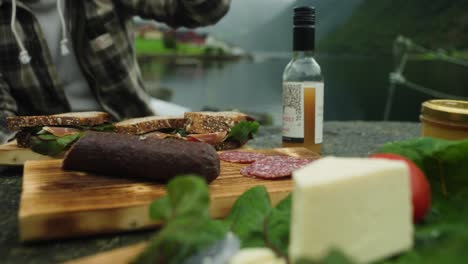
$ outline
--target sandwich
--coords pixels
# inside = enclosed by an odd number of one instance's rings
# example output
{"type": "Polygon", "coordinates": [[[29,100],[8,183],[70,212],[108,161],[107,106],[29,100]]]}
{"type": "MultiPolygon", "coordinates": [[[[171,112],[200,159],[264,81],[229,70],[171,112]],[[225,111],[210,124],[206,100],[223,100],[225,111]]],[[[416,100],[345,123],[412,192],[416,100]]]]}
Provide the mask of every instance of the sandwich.
{"type": "Polygon", "coordinates": [[[174,138],[178,139],[182,139],[185,134],[184,130],[186,121],[184,117],[160,116],[151,116],[147,117],[128,119],[114,124],[114,130],[116,133],[136,135],[139,135],[141,139],[152,138],[159,139],[174,138]]]}
{"type": "Polygon", "coordinates": [[[154,116],[130,119],[115,123],[111,123],[111,116],[103,112],[74,112],[61,114],[44,116],[16,116],[7,118],[7,126],[12,131],[17,131],[15,138],[17,142],[17,146],[23,148],[30,148],[35,152],[50,156],[56,156],[67,150],[79,139],[83,136],[86,131],[113,132],[125,134],[138,135],[143,139],[148,138],[166,139],[173,138],[182,140],[207,143],[211,145],[217,150],[226,150],[240,148],[249,141],[258,130],[260,124],[246,114],[235,112],[188,112],[183,116],[176,117],[166,116],[154,116]]]}
{"type": "Polygon", "coordinates": [[[33,151],[44,155],[53,156],[60,154],[66,150],[83,135],[85,131],[91,130],[98,131],[113,131],[113,126],[111,123],[111,116],[104,112],[73,112],[53,115],[31,116],[23,116],[7,117],[7,125],[10,131],[17,131],[15,138],[17,142],[18,147],[25,148],[31,148],[33,151]]]}
{"type": "Polygon", "coordinates": [[[258,131],[260,125],[253,118],[245,114],[237,112],[187,112],[184,116],[187,121],[185,129],[187,134],[187,140],[204,142],[213,145],[218,151],[239,148],[246,144],[258,131]]]}
{"type": "Polygon", "coordinates": [[[130,119],[120,122],[114,124],[115,132],[119,133],[139,135],[143,138],[156,138],[160,139],[175,138],[188,141],[203,142],[214,146],[216,150],[227,150],[241,147],[249,141],[258,130],[260,124],[246,114],[235,112],[186,112],[183,117],[169,117],[159,116],[130,119]]]}

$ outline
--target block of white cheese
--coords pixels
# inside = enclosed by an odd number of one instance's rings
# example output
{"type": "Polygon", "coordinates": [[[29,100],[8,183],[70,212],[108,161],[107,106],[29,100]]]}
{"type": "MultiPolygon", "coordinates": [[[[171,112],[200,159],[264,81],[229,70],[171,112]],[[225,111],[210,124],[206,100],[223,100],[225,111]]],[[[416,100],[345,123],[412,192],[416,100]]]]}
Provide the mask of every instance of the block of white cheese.
{"type": "Polygon", "coordinates": [[[413,234],[412,211],[409,170],[404,162],[379,159],[355,158],[341,158],[329,157],[316,161],[305,167],[293,173],[294,184],[290,241],[290,256],[293,261],[301,257],[313,260],[319,260],[326,256],[330,250],[338,249],[357,263],[368,263],[389,257],[412,248],[413,242],[413,234]]]}
{"type": "Polygon", "coordinates": [[[230,259],[229,264],[286,264],[285,259],[279,258],[271,249],[267,248],[247,248],[241,250],[237,253],[230,259]]]}

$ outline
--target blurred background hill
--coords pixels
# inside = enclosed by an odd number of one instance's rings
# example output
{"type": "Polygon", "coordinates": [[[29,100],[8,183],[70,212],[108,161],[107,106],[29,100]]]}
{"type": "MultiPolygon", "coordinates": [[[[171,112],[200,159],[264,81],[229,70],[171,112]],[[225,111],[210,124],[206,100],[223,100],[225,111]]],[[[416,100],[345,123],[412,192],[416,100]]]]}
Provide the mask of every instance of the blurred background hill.
{"type": "Polygon", "coordinates": [[[409,36],[416,42],[428,48],[437,49],[441,48],[449,50],[468,50],[468,0],[377,0],[366,0],[357,8],[351,17],[334,30],[328,34],[326,38],[319,43],[323,51],[344,53],[355,52],[364,54],[387,53],[391,52],[391,42],[399,35],[409,36]]]}

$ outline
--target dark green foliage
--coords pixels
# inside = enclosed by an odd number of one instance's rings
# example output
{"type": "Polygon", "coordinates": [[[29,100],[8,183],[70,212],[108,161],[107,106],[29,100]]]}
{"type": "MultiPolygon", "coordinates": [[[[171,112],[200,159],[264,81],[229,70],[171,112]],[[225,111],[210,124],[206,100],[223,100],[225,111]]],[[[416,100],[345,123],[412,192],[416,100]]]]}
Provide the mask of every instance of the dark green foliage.
{"type": "Polygon", "coordinates": [[[414,40],[414,42],[431,49],[443,48],[448,50],[455,49],[468,49],[468,1],[462,0],[433,0],[429,1],[423,0],[365,0],[349,19],[326,37],[319,44],[320,51],[350,53],[373,54],[391,54],[393,41],[399,35],[404,35],[414,40]]]}
{"type": "Polygon", "coordinates": [[[253,138],[253,135],[257,133],[260,126],[259,122],[253,121],[243,121],[231,128],[230,132],[229,132],[227,140],[234,140],[239,142],[242,144],[246,143],[249,140],[253,138]]]}
{"type": "Polygon", "coordinates": [[[51,134],[44,134],[36,136],[31,137],[31,149],[35,152],[45,155],[51,156],[55,156],[61,153],[67,149],[83,135],[82,133],[75,133],[77,134],[67,135],[62,137],[58,137],[51,134]]]}
{"type": "Polygon", "coordinates": [[[167,33],[163,35],[163,44],[166,49],[175,50],[177,50],[178,45],[177,44],[177,40],[174,34],[171,34],[167,33]]]}

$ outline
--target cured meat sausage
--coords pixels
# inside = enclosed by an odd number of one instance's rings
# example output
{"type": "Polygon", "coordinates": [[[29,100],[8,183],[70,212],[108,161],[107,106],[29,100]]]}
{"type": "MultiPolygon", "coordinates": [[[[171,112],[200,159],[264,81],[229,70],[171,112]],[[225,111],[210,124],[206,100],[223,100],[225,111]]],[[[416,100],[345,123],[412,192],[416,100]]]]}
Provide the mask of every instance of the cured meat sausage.
{"type": "Polygon", "coordinates": [[[262,179],[278,179],[291,176],[293,171],[298,169],[312,162],[314,159],[299,158],[287,156],[274,155],[276,156],[268,156],[255,162],[248,166],[241,169],[241,174],[245,176],[250,177],[262,179]]]}
{"type": "Polygon", "coordinates": [[[252,163],[256,161],[266,157],[266,155],[264,154],[252,152],[231,151],[227,151],[219,154],[221,160],[228,162],[235,163],[244,163],[242,164],[252,163]]]}
{"type": "Polygon", "coordinates": [[[214,180],[220,174],[220,163],[218,155],[212,146],[204,143],[190,142],[174,139],[156,139],[124,134],[93,132],[87,132],[85,136],[78,141],[71,149],[65,158],[63,165],[63,170],[71,170],[82,171],[118,177],[125,177],[144,178],[159,181],[166,182],[178,175],[189,174],[194,174],[202,176],[208,182],[214,180]]]}

